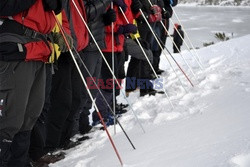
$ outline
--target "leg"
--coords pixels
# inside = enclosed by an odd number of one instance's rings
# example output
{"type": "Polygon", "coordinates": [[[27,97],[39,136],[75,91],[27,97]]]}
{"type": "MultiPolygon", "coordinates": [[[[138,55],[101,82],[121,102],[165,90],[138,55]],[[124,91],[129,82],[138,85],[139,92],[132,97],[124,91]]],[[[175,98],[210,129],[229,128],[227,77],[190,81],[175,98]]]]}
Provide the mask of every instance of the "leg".
{"type": "Polygon", "coordinates": [[[55,150],[55,149],[59,147],[61,137],[62,129],[67,118],[70,112],[72,104],[72,94],[71,75],[71,71],[73,64],[70,55],[66,54],[61,54],[58,61],[58,70],[54,75],[52,79],[51,101],[51,106],[49,111],[48,112],[46,131],[46,136],[47,136],[46,140],[45,149],[46,152],[55,150]]]}
{"type": "MultiPolygon", "coordinates": [[[[85,87],[82,95],[83,95],[82,99],[83,98],[82,104],[80,109],[79,124],[79,129],[80,133],[84,134],[90,131],[91,127],[89,124],[89,114],[90,114],[89,110],[90,110],[92,106],[92,102],[89,96],[85,87]]],[[[99,79],[102,65],[102,59],[99,52],[97,51],[93,51],[95,52],[91,52],[85,53],[86,58],[83,59],[83,62],[84,61],[92,76],[93,77],[95,77],[97,81],[99,79]]],[[[96,89],[90,89],[92,95],[94,99],[99,91],[96,89]]],[[[85,76],[89,77],[91,76],[87,75],[85,76]]],[[[85,69],[81,70],[84,72],[85,69]]]]}
{"type": "Polygon", "coordinates": [[[1,163],[5,164],[5,166],[7,161],[10,165],[14,164],[18,164],[18,166],[24,166],[26,162],[26,158],[29,145],[29,132],[33,127],[35,122],[41,111],[44,99],[45,72],[45,68],[43,62],[1,62],[1,67],[6,67],[6,64],[8,64],[7,68],[5,68],[5,73],[1,73],[1,81],[0,92],[1,100],[3,103],[2,117],[0,117],[0,137],[4,144],[0,147],[4,147],[4,151],[5,155],[1,156],[1,163]],[[10,160],[6,159],[2,159],[2,157],[10,157],[10,160]],[[10,145],[9,143],[13,140],[10,151],[10,145]],[[23,136],[23,138],[19,140],[19,137],[15,136],[23,136]],[[35,101],[30,99],[37,99],[35,101]]]}
{"type": "Polygon", "coordinates": [[[50,95],[52,79],[51,64],[46,64],[46,76],[45,95],[45,101],[42,112],[32,130],[31,135],[30,145],[29,152],[29,156],[33,161],[37,161],[40,158],[45,154],[44,149],[45,145],[46,133],[46,127],[45,127],[47,115],[49,109],[50,103],[50,95]]]}

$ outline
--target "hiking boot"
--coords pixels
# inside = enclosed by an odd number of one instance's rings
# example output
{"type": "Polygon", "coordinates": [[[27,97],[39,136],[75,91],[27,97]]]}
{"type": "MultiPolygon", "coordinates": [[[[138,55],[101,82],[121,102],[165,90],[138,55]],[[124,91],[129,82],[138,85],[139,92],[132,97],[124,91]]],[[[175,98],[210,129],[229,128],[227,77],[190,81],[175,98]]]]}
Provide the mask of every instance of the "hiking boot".
{"type": "MultiPolygon", "coordinates": [[[[107,118],[103,118],[103,120],[105,124],[107,127],[111,125],[114,125],[114,116],[112,115],[108,115],[107,118]]],[[[99,124],[103,125],[102,124],[100,120],[94,122],[93,121],[92,126],[97,126],[99,124]]],[[[116,116],[119,117],[119,115],[116,116]]]]}
{"type": "Polygon", "coordinates": [[[67,150],[77,146],[78,145],[82,144],[81,143],[78,139],[78,141],[73,141],[69,140],[63,147],[63,150],[67,150]]]}
{"type": "Polygon", "coordinates": [[[148,89],[150,90],[146,89],[148,90],[142,90],[140,91],[140,95],[141,97],[146,95],[150,95],[148,96],[153,95],[153,97],[156,93],[160,94],[164,94],[164,92],[162,91],[158,91],[154,89],[148,89]]]}
{"type": "MultiPolygon", "coordinates": [[[[156,78],[160,76],[157,76],[160,74],[158,74],[156,77],[154,73],[150,74],[148,77],[148,79],[153,80],[158,79],[156,78]]],[[[156,73],[157,75],[157,72],[156,73]]]]}
{"type": "MultiPolygon", "coordinates": [[[[86,125],[86,126],[84,126],[84,128],[81,128],[81,130],[79,130],[80,134],[84,135],[85,134],[89,133],[91,130],[92,129],[92,126],[91,125],[86,125]]],[[[80,129],[80,128],[79,129],[80,129]]]]}
{"type": "Polygon", "coordinates": [[[53,154],[49,153],[43,156],[36,161],[37,164],[42,164],[42,163],[46,164],[45,163],[47,164],[54,163],[61,160],[65,158],[65,153],[61,152],[57,154],[53,154]]]}
{"type": "Polygon", "coordinates": [[[127,111],[127,109],[123,109],[121,110],[116,110],[116,115],[120,115],[126,113],[127,111]]]}
{"type": "Polygon", "coordinates": [[[157,69],[159,70],[156,70],[156,74],[161,75],[164,71],[165,73],[165,71],[161,69],[157,69]]]}
{"type": "Polygon", "coordinates": [[[121,110],[128,107],[130,105],[121,103],[120,104],[116,104],[116,110],[121,110]]]}
{"type": "Polygon", "coordinates": [[[90,139],[90,137],[88,136],[83,136],[77,139],[77,140],[81,142],[82,141],[84,141],[90,139]]]}

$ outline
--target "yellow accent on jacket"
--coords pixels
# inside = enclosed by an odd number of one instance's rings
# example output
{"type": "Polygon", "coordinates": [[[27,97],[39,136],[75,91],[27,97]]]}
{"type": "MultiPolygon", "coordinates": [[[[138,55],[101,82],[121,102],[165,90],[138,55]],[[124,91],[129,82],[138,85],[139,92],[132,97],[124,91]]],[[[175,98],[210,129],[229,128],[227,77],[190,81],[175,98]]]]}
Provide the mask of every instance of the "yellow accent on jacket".
{"type": "MultiPolygon", "coordinates": [[[[51,43],[53,49],[50,57],[49,58],[49,63],[54,63],[55,59],[55,56],[57,60],[58,59],[61,53],[59,50],[59,46],[57,44],[53,43],[51,43]]],[[[61,25],[62,25],[62,14],[60,13],[57,15],[56,16],[58,19],[61,25]]],[[[57,24],[56,24],[52,31],[53,32],[60,32],[60,30],[57,24]]]]}
{"type": "MultiPolygon", "coordinates": [[[[132,32],[130,35],[132,39],[139,38],[140,38],[140,35],[138,29],[136,34],[132,34],[132,32]]],[[[137,26],[137,23],[135,19],[133,20],[133,24],[137,26]]]]}

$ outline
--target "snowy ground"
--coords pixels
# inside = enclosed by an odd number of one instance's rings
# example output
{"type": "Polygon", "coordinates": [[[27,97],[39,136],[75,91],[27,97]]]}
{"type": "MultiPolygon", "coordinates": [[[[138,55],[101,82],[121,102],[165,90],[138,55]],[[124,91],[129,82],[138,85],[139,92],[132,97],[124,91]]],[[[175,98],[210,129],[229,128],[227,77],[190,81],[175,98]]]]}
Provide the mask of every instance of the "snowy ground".
{"type": "MultiPolygon", "coordinates": [[[[207,7],[201,6],[185,6],[179,5],[174,8],[178,16],[188,35],[195,47],[203,47],[203,43],[214,42],[218,42],[214,36],[218,32],[224,32],[228,37],[233,38],[240,37],[249,34],[250,26],[250,7],[231,7],[211,6],[207,7]]],[[[170,40],[167,40],[167,46],[172,49],[172,44],[170,40]]],[[[173,24],[178,22],[174,14],[172,18],[173,24]]],[[[169,32],[173,34],[173,25],[171,22],[169,32]]],[[[186,49],[185,43],[182,48],[186,49]]]]}
{"type": "MultiPolygon", "coordinates": [[[[174,106],[173,110],[165,95],[161,95],[140,97],[138,92],[130,94],[129,99],[136,114],[146,133],[143,133],[131,110],[119,119],[137,149],[133,150],[126,138],[117,125],[117,135],[114,135],[113,126],[108,128],[114,140],[123,161],[125,167],[250,167],[250,52],[250,48],[247,44],[250,40],[250,35],[242,37],[197,50],[205,69],[201,71],[196,62],[188,51],[183,51],[183,55],[192,67],[197,79],[192,76],[186,65],[179,55],[173,55],[189,75],[195,86],[193,89],[179,70],[175,68],[187,92],[182,88],[180,83],[173,72],[170,68],[164,56],[162,56],[161,67],[167,71],[161,76],[164,80],[164,86],[167,91],[174,106]]],[[[67,151],[67,155],[65,159],[57,163],[49,166],[56,167],[118,167],[120,164],[104,131],[96,131],[89,135],[93,138],[76,147],[67,151]]],[[[120,96],[119,101],[125,103],[124,99],[120,96]]]]}

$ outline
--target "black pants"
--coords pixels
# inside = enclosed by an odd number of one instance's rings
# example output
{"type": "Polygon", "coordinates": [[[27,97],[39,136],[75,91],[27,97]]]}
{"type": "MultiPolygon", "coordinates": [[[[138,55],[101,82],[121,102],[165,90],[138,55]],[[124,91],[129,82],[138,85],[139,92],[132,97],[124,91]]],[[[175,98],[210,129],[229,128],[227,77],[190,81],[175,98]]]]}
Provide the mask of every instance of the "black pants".
{"type": "Polygon", "coordinates": [[[82,89],[82,84],[80,76],[73,62],[69,53],[62,53],[58,60],[58,69],[55,73],[52,78],[51,102],[51,106],[48,114],[46,130],[47,135],[46,142],[46,148],[45,146],[46,151],[51,151],[66,144],[70,138],[74,124],[74,118],[75,114],[78,110],[81,102],[80,93],[82,92],[81,87],[82,89]]]}
{"type": "Polygon", "coordinates": [[[179,53],[181,47],[182,46],[176,43],[176,46],[175,45],[173,46],[173,51],[174,53],[179,53]],[[176,47],[177,46],[177,47],[176,47]]]}
{"type": "MultiPolygon", "coordinates": [[[[105,82],[103,89],[102,87],[101,89],[103,94],[105,98],[109,105],[113,104],[112,103],[113,92],[112,85],[110,87],[110,85],[107,81],[111,80],[113,77],[113,76],[105,62],[103,60],[102,65],[101,73],[100,78],[101,79],[105,82]]],[[[99,92],[97,94],[96,100],[96,104],[103,118],[107,118],[110,113],[108,106],[99,92]]],[[[118,69],[119,60],[118,59],[122,57],[119,57],[121,53],[114,53],[114,71],[113,71],[116,77],[118,76],[119,67],[118,69]]],[[[104,55],[110,67],[112,68],[112,53],[104,53],[104,55]]],[[[99,120],[99,118],[95,110],[92,115],[93,121],[95,121],[99,120]]]]}
{"type": "Polygon", "coordinates": [[[6,62],[0,61],[0,99],[1,105],[0,128],[0,147],[1,151],[0,156],[0,163],[1,167],[6,165],[11,166],[18,166],[23,167],[26,162],[27,154],[29,147],[30,133],[36,121],[42,110],[45,94],[45,67],[44,63],[40,62],[6,62]]]}
{"type": "Polygon", "coordinates": [[[137,78],[140,78],[140,64],[141,60],[137,59],[138,58],[131,57],[128,67],[127,71],[126,82],[126,90],[127,92],[135,90],[137,87],[137,78]]]}
{"type": "MultiPolygon", "coordinates": [[[[101,55],[98,50],[92,51],[85,50],[81,56],[82,59],[86,67],[82,66],[81,69],[83,75],[87,82],[87,84],[93,81],[91,78],[91,77],[95,78],[96,82],[100,77],[100,75],[102,64],[102,59],[101,55]],[[88,74],[87,70],[85,69],[87,68],[89,72],[88,74]]],[[[88,131],[89,129],[89,114],[90,114],[89,110],[90,110],[92,106],[92,102],[87,91],[85,86],[83,84],[83,93],[81,94],[82,102],[78,114],[77,112],[75,117],[76,121],[74,131],[73,133],[77,133],[79,129],[80,133],[84,133],[88,131]]],[[[91,94],[93,98],[95,98],[98,91],[97,89],[90,89],[91,94]]]]}
{"type": "Polygon", "coordinates": [[[50,105],[50,96],[52,80],[52,74],[51,67],[52,69],[52,64],[46,64],[46,79],[45,96],[45,100],[42,112],[33,128],[31,132],[30,146],[29,151],[29,157],[34,161],[36,161],[45,154],[44,150],[46,137],[46,123],[47,115],[50,105]]]}
{"type": "Polygon", "coordinates": [[[150,66],[148,61],[149,59],[150,63],[153,63],[153,54],[147,42],[140,39],[139,42],[140,42],[147,57],[147,58],[146,58],[138,44],[133,40],[131,39],[126,39],[126,44],[128,54],[131,55],[131,58],[128,66],[126,80],[126,91],[134,91],[137,87],[141,86],[137,84],[138,79],[143,79],[144,81],[140,80],[145,83],[145,82],[149,83],[148,80],[151,79],[152,75],[152,70],[150,66]]]}

